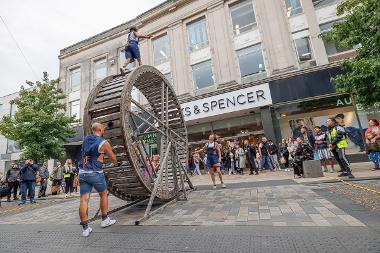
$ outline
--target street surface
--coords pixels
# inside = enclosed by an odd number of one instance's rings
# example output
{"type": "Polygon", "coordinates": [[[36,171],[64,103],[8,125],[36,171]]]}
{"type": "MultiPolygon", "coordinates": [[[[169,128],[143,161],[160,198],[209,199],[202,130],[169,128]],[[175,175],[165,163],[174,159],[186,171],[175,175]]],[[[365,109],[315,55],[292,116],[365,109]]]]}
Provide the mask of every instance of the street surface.
{"type": "MultiPolygon", "coordinates": [[[[119,221],[115,226],[104,229],[100,228],[98,219],[90,225],[95,229],[90,238],[82,238],[78,215],[79,200],[77,196],[65,200],[61,195],[40,200],[34,205],[28,204],[19,208],[14,202],[10,203],[3,202],[3,206],[0,210],[0,252],[192,252],[362,252],[380,252],[380,215],[379,211],[380,195],[376,193],[380,191],[380,173],[369,171],[366,164],[357,165],[355,174],[364,177],[356,181],[350,181],[346,184],[338,181],[328,174],[324,178],[314,179],[293,179],[293,172],[267,172],[257,176],[241,175],[224,176],[228,189],[211,189],[209,176],[205,175],[192,177],[194,184],[198,186],[196,191],[190,193],[187,201],[174,202],[139,226],[133,226],[134,222],[143,216],[146,205],[121,210],[111,215],[119,221]]],[[[93,217],[98,209],[98,197],[93,193],[88,216],[93,217]]],[[[124,206],[126,202],[110,196],[110,210],[124,206]]]]}

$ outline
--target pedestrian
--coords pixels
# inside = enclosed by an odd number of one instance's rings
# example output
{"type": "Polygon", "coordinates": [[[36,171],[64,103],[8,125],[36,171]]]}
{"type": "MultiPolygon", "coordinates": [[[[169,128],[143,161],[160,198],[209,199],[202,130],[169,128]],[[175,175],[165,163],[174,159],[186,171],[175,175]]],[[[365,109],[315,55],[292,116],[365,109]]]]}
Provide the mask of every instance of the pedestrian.
{"type": "Polygon", "coordinates": [[[314,130],[315,134],[314,135],[314,149],[316,153],[318,158],[321,162],[322,167],[324,168],[324,172],[328,172],[327,166],[327,162],[328,160],[331,168],[329,171],[330,173],[334,172],[334,162],[332,158],[331,153],[328,148],[328,142],[326,133],[322,132],[321,127],[315,125],[314,130]]]}
{"type": "Polygon", "coordinates": [[[245,162],[245,152],[243,148],[239,145],[237,145],[237,150],[238,158],[239,162],[238,163],[239,172],[242,176],[244,174],[245,162]]]}
{"type": "Polygon", "coordinates": [[[139,46],[138,46],[140,38],[141,39],[147,39],[151,38],[151,36],[147,36],[141,35],[136,27],[131,27],[128,34],[127,35],[127,39],[125,43],[124,42],[125,50],[125,60],[124,65],[120,69],[121,74],[124,74],[125,72],[126,67],[131,63],[132,63],[136,60],[137,60],[140,67],[142,65],[142,63],[139,46]]]}
{"type": "Polygon", "coordinates": [[[297,148],[297,144],[296,143],[292,137],[289,137],[288,139],[288,143],[289,159],[290,161],[293,160],[296,148],[297,148]]]}
{"type": "Polygon", "coordinates": [[[46,197],[47,182],[49,177],[48,164],[48,163],[46,160],[43,164],[43,166],[39,169],[38,174],[40,178],[40,188],[38,196],[38,198],[45,197],[46,197]]]}
{"type": "Polygon", "coordinates": [[[281,159],[280,160],[284,167],[285,171],[289,171],[289,157],[288,144],[286,139],[282,139],[282,141],[279,145],[280,148],[279,149],[281,155],[281,159]]]}
{"type": "Polygon", "coordinates": [[[73,179],[75,171],[75,167],[73,166],[72,161],[71,159],[67,159],[64,166],[64,171],[65,189],[65,198],[69,197],[69,196],[71,197],[73,190],[73,179]]]}
{"type": "MultiPolygon", "coordinates": [[[[213,185],[213,189],[216,189],[215,176],[215,171],[216,171],[219,177],[221,185],[222,188],[226,188],[225,183],[224,185],[222,174],[220,170],[221,156],[221,152],[219,144],[216,141],[216,137],[214,134],[210,134],[209,139],[209,140],[205,145],[202,150],[207,153],[207,157],[206,166],[209,170],[211,177],[213,185]]],[[[199,150],[195,151],[199,153],[199,150]]]]}
{"type": "Polygon", "coordinates": [[[194,174],[199,175],[201,175],[200,168],[200,156],[198,152],[194,152],[193,155],[193,163],[195,168],[194,169],[194,174]]]}
{"type": "Polygon", "coordinates": [[[365,149],[365,143],[362,137],[362,131],[360,128],[351,126],[346,126],[345,123],[344,118],[345,118],[344,114],[340,113],[335,116],[335,120],[336,120],[338,125],[344,128],[346,135],[347,139],[350,139],[354,144],[360,148],[359,151],[359,152],[363,152],[365,149]]]}
{"type": "Polygon", "coordinates": [[[270,160],[270,155],[269,151],[268,142],[266,137],[262,137],[262,140],[259,145],[259,156],[261,160],[260,167],[260,171],[261,171],[265,168],[266,165],[272,173],[273,167],[273,166],[270,160]]]}
{"type": "Polygon", "coordinates": [[[36,203],[34,199],[35,197],[35,193],[36,177],[38,169],[38,166],[33,163],[33,160],[28,159],[22,167],[20,171],[21,187],[21,200],[18,205],[22,205],[26,203],[26,199],[27,193],[28,190],[28,195],[30,199],[30,203],[32,204],[36,203]]]}
{"type": "Polygon", "coordinates": [[[278,156],[279,150],[276,144],[274,144],[272,140],[269,140],[268,143],[268,150],[270,155],[270,159],[274,168],[274,169],[281,170],[280,165],[278,160],[278,156]]]}
{"type": "Polygon", "coordinates": [[[374,166],[372,170],[380,170],[380,154],[377,150],[379,145],[380,145],[380,127],[379,122],[378,120],[373,118],[369,120],[368,124],[369,126],[365,133],[367,149],[369,160],[373,162],[374,166]]]}
{"type": "Polygon", "coordinates": [[[302,177],[304,173],[303,170],[303,161],[308,160],[313,160],[313,150],[309,143],[305,142],[304,138],[302,137],[297,137],[296,140],[297,146],[296,150],[294,154],[294,159],[292,163],[294,171],[294,176],[302,177]]]}
{"type": "Polygon", "coordinates": [[[52,195],[54,195],[59,194],[59,193],[61,189],[62,181],[64,177],[64,167],[62,166],[60,161],[56,161],[56,167],[54,167],[52,172],[51,177],[53,179],[52,188],[52,195]]]}
{"type": "Polygon", "coordinates": [[[338,163],[342,171],[343,172],[337,176],[340,177],[346,176],[349,178],[354,178],[353,174],[352,176],[351,170],[349,166],[349,162],[345,154],[345,149],[346,149],[348,145],[347,138],[345,131],[343,127],[337,124],[337,121],[333,118],[329,118],[326,123],[327,123],[328,130],[327,134],[329,146],[330,151],[331,151],[338,163]]]}
{"type": "Polygon", "coordinates": [[[307,128],[304,126],[300,128],[302,129],[300,130],[305,143],[309,145],[309,146],[313,148],[314,146],[314,137],[312,131],[307,128]]]}
{"type": "Polygon", "coordinates": [[[249,143],[247,149],[247,153],[248,161],[250,169],[250,174],[248,175],[258,175],[258,169],[256,165],[255,158],[256,160],[256,149],[252,143],[249,143]]]}
{"type": "Polygon", "coordinates": [[[19,164],[12,164],[11,169],[8,170],[6,174],[5,181],[8,185],[7,199],[8,202],[11,202],[11,196],[13,190],[13,200],[18,201],[17,192],[19,186],[20,178],[20,169],[18,165],[19,164]]]}
{"type": "Polygon", "coordinates": [[[235,165],[235,157],[233,148],[230,147],[229,150],[228,154],[229,162],[230,166],[229,164],[229,175],[234,175],[236,174],[235,165]]]}
{"type": "Polygon", "coordinates": [[[78,164],[79,170],[80,198],[79,214],[83,230],[81,236],[88,237],[92,231],[92,228],[88,226],[88,204],[93,187],[99,193],[100,199],[100,207],[102,219],[101,223],[101,227],[107,227],[116,223],[116,220],[112,219],[108,216],[108,195],[107,186],[103,170],[104,156],[106,155],[111,161],[113,166],[117,166],[118,164],[116,157],[109,142],[102,138],[106,127],[99,123],[93,123],[91,128],[92,130],[92,134],[85,137],[83,141],[81,159],[78,164]]]}

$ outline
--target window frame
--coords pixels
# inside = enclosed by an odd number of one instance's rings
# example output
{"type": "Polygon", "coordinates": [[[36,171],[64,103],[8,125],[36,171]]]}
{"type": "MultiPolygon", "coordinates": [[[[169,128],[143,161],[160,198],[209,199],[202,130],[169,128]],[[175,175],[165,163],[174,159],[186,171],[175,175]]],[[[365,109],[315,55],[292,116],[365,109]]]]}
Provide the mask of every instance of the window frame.
{"type": "Polygon", "coordinates": [[[104,56],[100,56],[92,60],[93,70],[93,82],[95,86],[100,81],[106,77],[107,77],[108,73],[108,60],[107,55],[102,55],[104,56]],[[98,79],[97,80],[96,73],[96,64],[101,61],[105,60],[105,76],[98,79]]]}
{"type": "Polygon", "coordinates": [[[188,51],[190,54],[203,49],[209,47],[210,43],[209,35],[209,31],[208,26],[206,14],[190,21],[185,24],[187,36],[188,51]],[[189,26],[190,26],[198,22],[202,22],[203,21],[205,25],[205,28],[207,41],[201,43],[195,44],[192,46],[190,38],[189,26]],[[198,45],[200,45],[199,48],[194,48],[198,45]]]}
{"type": "MultiPolygon", "coordinates": [[[[240,78],[244,78],[246,77],[258,75],[266,72],[266,66],[265,62],[264,51],[262,47],[262,42],[261,42],[241,48],[235,50],[237,60],[239,69],[240,78]],[[243,76],[241,70],[240,58],[239,51],[245,50],[252,47],[252,48],[258,46],[259,44],[260,48],[261,49],[251,52],[252,53],[261,52],[261,54],[263,61],[263,70],[258,72],[243,76]]],[[[250,53],[248,53],[244,55],[248,55],[250,53]]]]}
{"type": "Polygon", "coordinates": [[[258,27],[257,22],[256,14],[255,11],[253,1],[249,0],[240,0],[232,3],[228,6],[230,15],[232,28],[234,38],[235,37],[247,33],[254,30],[258,27]],[[239,28],[240,29],[245,28],[252,25],[252,28],[246,31],[242,32],[241,31],[238,35],[236,32],[237,29],[234,26],[234,21],[232,13],[235,7],[237,10],[239,5],[245,6],[243,5],[249,5],[249,3],[252,7],[252,10],[255,23],[251,23],[243,27],[239,28]]]}
{"type": "MultiPolygon", "coordinates": [[[[207,60],[195,63],[196,64],[190,65],[192,81],[193,85],[195,91],[201,91],[199,90],[209,89],[215,86],[215,79],[214,72],[213,68],[212,61],[211,59],[207,59],[207,60]],[[205,87],[199,88],[198,89],[198,84],[197,86],[194,76],[194,66],[206,63],[207,62],[211,63],[210,64],[211,74],[211,79],[213,80],[212,84],[211,84],[205,87]]],[[[200,69],[202,68],[197,68],[200,69]]]]}
{"type": "Polygon", "coordinates": [[[74,66],[76,67],[72,67],[68,69],[69,79],[69,93],[72,93],[80,91],[81,87],[82,81],[81,66],[74,66]],[[76,71],[78,70],[79,72],[79,82],[78,89],[74,90],[73,91],[72,80],[72,76],[75,70],[76,71]]]}
{"type": "Polygon", "coordinates": [[[76,100],[70,101],[69,104],[69,108],[70,108],[69,112],[69,116],[71,117],[75,116],[73,114],[73,109],[72,111],[73,106],[71,106],[75,103],[78,103],[78,114],[74,114],[76,115],[75,119],[78,120],[82,119],[81,118],[81,106],[80,99],[78,99],[76,100]]]}
{"type": "Polygon", "coordinates": [[[171,61],[171,52],[170,41],[169,36],[167,32],[164,33],[156,37],[152,38],[151,42],[152,46],[153,58],[153,62],[154,66],[157,66],[171,61]],[[155,42],[161,39],[165,38],[166,37],[167,39],[168,47],[169,53],[168,51],[169,56],[164,60],[156,63],[155,50],[155,42]]]}
{"type": "MultiPolygon", "coordinates": [[[[302,6],[302,1],[300,0],[295,0],[298,1],[299,5],[300,6],[294,9],[293,8],[290,10],[290,14],[289,12],[287,4],[287,1],[293,1],[291,0],[284,0],[284,3],[287,16],[289,18],[299,15],[304,13],[303,4],[302,6]],[[301,11],[297,13],[291,14],[295,11],[293,10],[298,10],[301,9],[301,11]]],[[[290,3],[291,5],[291,2],[290,3]]]]}

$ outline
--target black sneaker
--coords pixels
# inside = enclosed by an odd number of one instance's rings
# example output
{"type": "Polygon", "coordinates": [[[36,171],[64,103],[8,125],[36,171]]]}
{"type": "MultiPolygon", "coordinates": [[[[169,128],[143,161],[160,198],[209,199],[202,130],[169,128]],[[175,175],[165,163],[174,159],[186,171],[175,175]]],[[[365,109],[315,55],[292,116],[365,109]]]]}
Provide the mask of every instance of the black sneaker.
{"type": "Polygon", "coordinates": [[[9,198],[8,197],[7,202],[11,202],[11,199],[9,198]]]}
{"type": "Polygon", "coordinates": [[[355,178],[354,175],[352,175],[351,173],[347,175],[349,179],[354,179],[355,178]]]}

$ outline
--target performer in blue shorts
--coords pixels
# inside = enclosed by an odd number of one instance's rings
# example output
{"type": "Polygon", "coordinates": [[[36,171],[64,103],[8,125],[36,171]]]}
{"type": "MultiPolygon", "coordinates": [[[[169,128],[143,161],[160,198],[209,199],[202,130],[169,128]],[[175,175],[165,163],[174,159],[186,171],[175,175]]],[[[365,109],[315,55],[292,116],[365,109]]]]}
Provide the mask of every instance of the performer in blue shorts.
{"type": "Polygon", "coordinates": [[[138,45],[140,37],[142,39],[148,39],[152,37],[150,36],[144,36],[139,33],[137,28],[135,27],[131,27],[127,36],[127,39],[125,43],[125,59],[124,65],[120,69],[121,74],[122,74],[126,73],[124,71],[128,64],[133,62],[137,60],[140,67],[142,64],[139,46],[138,45]]]}
{"type": "Polygon", "coordinates": [[[83,230],[82,235],[86,237],[89,236],[92,231],[91,227],[88,226],[88,204],[90,197],[93,187],[99,193],[100,199],[100,208],[102,216],[101,227],[107,227],[115,224],[116,220],[108,218],[108,196],[107,187],[103,170],[104,155],[107,155],[115,166],[118,162],[109,142],[102,138],[105,128],[101,123],[94,123],[92,126],[92,130],[93,134],[86,136],[83,141],[82,148],[82,159],[80,160],[78,165],[79,169],[79,176],[78,176],[80,187],[80,201],[79,214],[83,230]]]}
{"type": "Polygon", "coordinates": [[[221,188],[226,188],[225,184],[223,182],[222,174],[220,170],[221,164],[221,152],[220,145],[215,141],[217,137],[213,134],[209,135],[209,140],[206,144],[203,149],[195,151],[197,152],[202,151],[206,151],[207,155],[207,160],[205,165],[209,170],[213,184],[213,189],[216,189],[215,176],[215,171],[217,172],[221,183],[221,188]]]}

